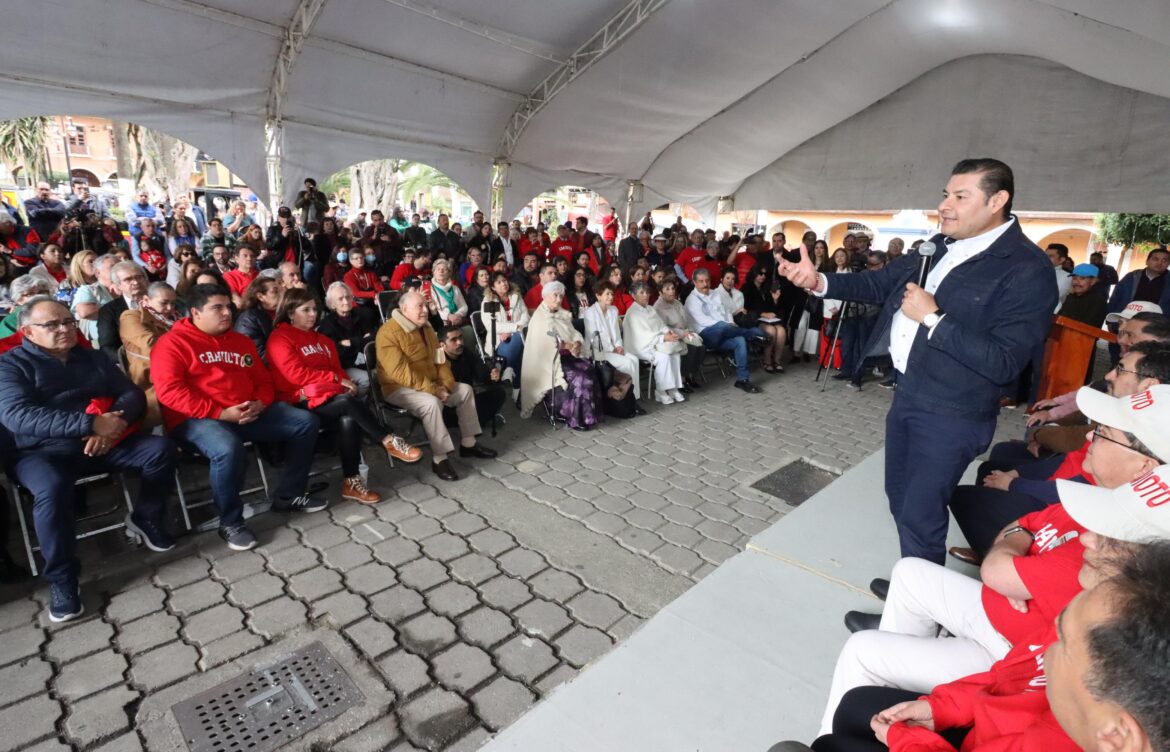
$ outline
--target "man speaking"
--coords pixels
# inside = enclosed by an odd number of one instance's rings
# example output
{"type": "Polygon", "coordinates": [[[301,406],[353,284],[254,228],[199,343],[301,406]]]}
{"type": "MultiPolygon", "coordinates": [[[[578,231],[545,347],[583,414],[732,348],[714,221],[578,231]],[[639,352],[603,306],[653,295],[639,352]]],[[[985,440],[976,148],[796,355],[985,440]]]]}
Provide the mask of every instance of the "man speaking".
{"type": "Polygon", "coordinates": [[[826,275],[817,273],[804,246],[798,262],[783,261],[778,268],[791,282],[819,296],[883,305],[874,336],[889,337],[890,354],[899,374],[895,397],[886,422],[885,489],[899,535],[902,557],[918,557],[943,565],[948,521],[947,501],[968,464],[988,447],[994,432],[1000,399],[1047,336],[1058,292],[1047,256],[1025,236],[1011,212],[1015,178],[1009,166],[995,159],[966,159],[955,165],[938,208],[941,233],[930,239],[936,248],[932,258],[915,253],[898,258],[879,271],[852,275],[826,275]],[[922,268],[929,268],[923,286],[918,285],[922,268]]]}

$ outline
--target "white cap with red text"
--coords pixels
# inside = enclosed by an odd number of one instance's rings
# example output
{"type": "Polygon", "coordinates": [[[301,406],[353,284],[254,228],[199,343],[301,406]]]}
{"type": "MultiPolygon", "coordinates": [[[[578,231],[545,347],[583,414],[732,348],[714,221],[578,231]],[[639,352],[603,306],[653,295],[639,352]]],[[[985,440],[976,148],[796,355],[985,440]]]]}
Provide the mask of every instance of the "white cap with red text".
{"type": "Polygon", "coordinates": [[[1140,313],[1153,313],[1162,314],[1164,310],[1157,304],[1146,301],[1132,301],[1120,312],[1111,313],[1106,316],[1107,323],[1116,323],[1120,321],[1132,319],[1136,315],[1140,313]]]}
{"type": "Polygon", "coordinates": [[[1162,465],[1134,480],[1114,489],[1105,489],[1073,481],[1057,480],[1057,487],[1060,500],[1066,512],[1078,523],[1094,533],[1117,540],[1140,543],[1156,539],[1170,539],[1170,465],[1162,465]]]}
{"type": "Polygon", "coordinates": [[[1170,384],[1158,384],[1145,391],[1123,397],[1112,397],[1087,387],[1080,388],[1076,395],[1076,403],[1079,410],[1093,422],[1132,434],[1149,450],[1160,463],[1170,463],[1170,384]]]}

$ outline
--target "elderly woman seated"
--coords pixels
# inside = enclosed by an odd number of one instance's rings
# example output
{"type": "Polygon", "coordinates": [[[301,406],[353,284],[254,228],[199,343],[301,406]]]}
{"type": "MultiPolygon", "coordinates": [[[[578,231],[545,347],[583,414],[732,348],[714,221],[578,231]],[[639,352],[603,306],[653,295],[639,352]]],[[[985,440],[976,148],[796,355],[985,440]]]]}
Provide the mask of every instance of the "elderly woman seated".
{"type": "Polygon", "coordinates": [[[521,371],[524,348],[523,330],[528,326],[530,316],[521,294],[504,273],[497,272],[492,275],[481,306],[481,321],[485,331],[480,334],[484,337],[485,350],[490,357],[497,354],[504,360],[505,368],[502,380],[510,380],[521,371]],[[494,320],[495,342],[491,341],[494,320]],[[507,375],[507,369],[511,369],[513,373],[507,375]]]}
{"type": "Polygon", "coordinates": [[[318,324],[318,331],[333,340],[336,346],[341,364],[349,378],[358,387],[358,397],[364,398],[368,394],[370,383],[364,351],[367,344],[374,341],[378,325],[376,313],[370,308],[356,305],[353,293],[344,282],[334,282],[327,289],[325,299],[327,311],[318,324]]]}
{"type": "Polygon", "coordinates": [[[668,275],[661,283],[659,289],[659,297],[653,307],[667,327],[685,343],[688,348],[681,358],[682,386],[679,391],[685,395],[701,388],[698,381],[705,351],[700,335],[688,328],[688,320],[685,308],[679,299],[677,278],[668,275]]]}
{"type": "Polygon", "coordinates": [[[547,399],[551,414],[563,419],[569,427],[578,430],[587,430],[601,422],[601,395],[592,361],[582,357],[584,347],[582,337],[573,325],[570,312],[562,307],[565,291],[564,285],[557,280],[543,284],[541,302],[533,309],[529,329],[529,337],[524,350],[520,395],[521,418],[530,417],[536,405],[547,399]]]}
{"type": "MultiPolygon", "coordinates": [[[[626,352],[623,342],[618,310],[614,303],[616,291],[613,284],[608,281],[601,281],[595,288],[596,302],[586,310],[584,317],[586,333],[586,348],[595,360],[605,360],[612,364],[617,370],[629,376],[633,383],[633,391],[636,399],[640,392],[639,362],[637,357],[626,352]]],[[[635,414],[644,415],[645,411],[639,403],[635,409],[635,414]]]]}
{"type": "Polygon", "coordinates": [[[682,393],[681,356],[687,349],[680,336],[667,326],[653,307],[649,306],[650,292],[648,283],[639,281],[631,283],[630,290],[633,301],[626,313],[623,324],[624,341],[629,352],[641,360],[652,363],[654,370],[655,400],[662,404],[686,401],[682,393]]]}

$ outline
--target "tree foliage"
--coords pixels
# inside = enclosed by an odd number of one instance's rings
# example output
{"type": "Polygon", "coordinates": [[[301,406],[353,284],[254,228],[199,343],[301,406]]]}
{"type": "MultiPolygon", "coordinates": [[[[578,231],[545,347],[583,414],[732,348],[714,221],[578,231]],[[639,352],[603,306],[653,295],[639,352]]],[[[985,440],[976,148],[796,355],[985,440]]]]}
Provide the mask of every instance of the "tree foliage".
{"type": "Polygon", "coordinates": [[[1142,214],[1108,213],[1096,215],[1095,220],[1099,229],[1098,236],[1108,243],[1120,245],[1127,248],[1163,245],[1170,239],[1170,214],[1142,214]]]}
{"type": "Polygon", "coordinates": [[[13,169],[18,163],[22,164],[32,184],[44,178],[46,172],[45,137],[51,120],[46,115],[13,119],[0,122],[0,158],[13,169]]]}

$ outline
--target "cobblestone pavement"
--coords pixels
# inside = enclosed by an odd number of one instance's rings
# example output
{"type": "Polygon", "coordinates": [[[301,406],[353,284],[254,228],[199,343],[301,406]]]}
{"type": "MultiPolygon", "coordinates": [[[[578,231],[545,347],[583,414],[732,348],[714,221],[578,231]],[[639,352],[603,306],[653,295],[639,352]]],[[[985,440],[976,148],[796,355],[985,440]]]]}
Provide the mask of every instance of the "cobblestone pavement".
{"type": "MultiPolygon", "coordinates": [[[[747,396],[718,379],[683,405],[650,406],[651,415],[584,433],[556,430],[536,419],[520,423],[513,410],[499,437],[481,439],[501,452],[497,460],[457,464],[469,477],[447,484],[432,476],[426,461],[408,469],[375,462],[370,483],[387,498],[374,508],[343,502],[322,513],[292,519],[268,513],[251,521],[262,544],[252,552],[230,553],[213,533],[184,537],[175,551],[160,556],[124,547],[112,532],[83,547],[85,619],[58,627],[43,617],[45,589],[31,585],[0,591],[0,749],[137,750],[144,744],[133,723],[142,699],[189,677],[313,627],[336,629],[391,687],[395,698],[386,716],[362,729],[341,731],[331,748],[343,752],[364,750],[473,749],[609,649],[790,509],[784,501],[749,488],[753,481],[797,457],[841,473],[881,446],[882,420],[892,395],[871,385],[858,394],[834,382],[824,394],[812,380],[814,366],[794,364],[784,376],[758,375],[764,394],[747,396]]],[[[857,503],[886,503],[877,490],[857,503]]]]}

